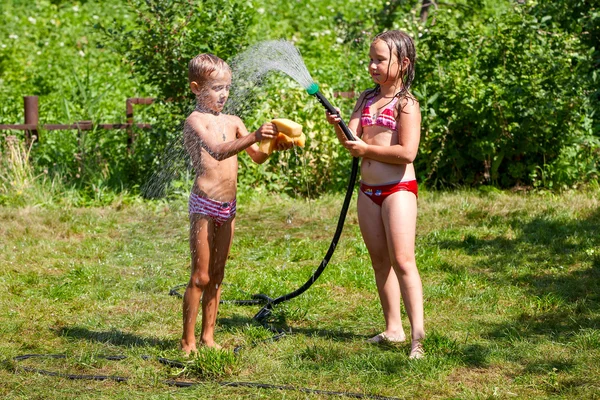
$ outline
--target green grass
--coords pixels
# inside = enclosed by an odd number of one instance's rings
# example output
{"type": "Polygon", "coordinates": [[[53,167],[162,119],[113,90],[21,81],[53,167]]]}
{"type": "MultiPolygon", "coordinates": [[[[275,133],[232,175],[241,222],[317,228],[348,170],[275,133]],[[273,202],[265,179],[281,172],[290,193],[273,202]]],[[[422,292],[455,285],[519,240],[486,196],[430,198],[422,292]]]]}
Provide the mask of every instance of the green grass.
{"type": "MultiPolygon", "coordinates": [[[[181,300],[168,294],[170,288],[186,282],[189,271],[186,206],[184,200],[163,203],[119,200],[102,207],[79,208],[51,201],[43,206],[0,205],[0,373],[0,397],[13,399],[48,398],[281,398],[292,399],[330,397],[293,391],[219,386],[220,381],[245,381],[406,398],[597,398],[600,387],[600,223],[600,201],[598,188],[560,194],[462,191],[450,192],[421,192],[416,254],[424,285],[427,336],[425,360],[408,361],[408,345],[377,347],[363,341],[384,327],[367,254],[358,229],[354,202],[337,250],[321,278],[302,296],[276,307],[270,322],[288,333],[278,341],[268,341],[272,333],[251,319],[260,306],[221,305],[215,339],[226,347],[224,351],[204,350],[194,359],[184,360],[176,350],[181,331],[181,300]],[[128,382],[75,381],[23,371],[20,367],[39,368],[69,374],[115,375],[129,377],[128,382]],[[13,357],[29,353],[64,354],[65,359],[32,359],[16,362],[13,357]],[[195,388],[179,389],[163,384],[168,379],[201,382],[195,388]],[[184,366],[166,366],[157,361],[158,356],[181,361],[184,366]],[[124,355],[128,358],[116,361],[103,358],[107,355],[124,355]],[[242,345],[237,356],[232,350],[242,345]]],[[[257,292],[276,297],[301,287],[319,264],[328,247],[335,227],[343,196],[329,196],[316,200],[240,195],[236,237],[226,271],[223,299],[248,298],[257,292]]]]}

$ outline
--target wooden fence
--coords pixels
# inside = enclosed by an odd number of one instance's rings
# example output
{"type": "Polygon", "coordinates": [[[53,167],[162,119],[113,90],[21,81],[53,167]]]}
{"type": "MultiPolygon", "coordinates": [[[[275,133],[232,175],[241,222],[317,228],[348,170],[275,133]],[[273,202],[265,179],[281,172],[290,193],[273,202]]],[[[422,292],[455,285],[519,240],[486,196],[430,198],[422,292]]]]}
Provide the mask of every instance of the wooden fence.
{"type": "MultiPolygon", "coordinates": [[[[127,148],[130,149],[135,139],[135,135],[132,128],[135,126],[139,128],[146,129],[150,128],[151,124],[141,123],[134,123],[134,105],[150,105],[157,99],[153,98],[126,98],[126,123],[122,124],[115,123],[111,124],[101,123],[96,124],[92,121],[79,121],[69,124],[49,124],[39,125],[39,101],[37,96],[24,96],[24,124],[0,124],[0,130],[22,130],[26,132],[26,139],[29,143],[39,137],[39,132],[40,128],[44,130],[69,130],[73,129],[81,131],[96,129],[126,129],[128,133],[128,137],[127,148]]],[[[353,90],[346,92],[334,92],[334,97],[351,98],[357,96],[353,90]]]]}
{"type": "Polygon", "coordinates": [[[128,149],[130,149],[135,139],[133,129],[134,126],[144,129],[150,128],[151,124],[141,123],[134,123],[134,105],[148,105],[154,102],[156,98],[126,98],[126,123],[111,123],[113,124],[100,123],[96,124],[92,121],[79,121],[69,124],[39,124],[39,102],[37,96],[24,96],[24,124],[0,124],[0,130],[22,130],[26,132],[26,139],[29,143],[39,137],[39,130],[68,130],[75,129],[80,131],[96,129],[125,129],[128,133],[128,149]]]}

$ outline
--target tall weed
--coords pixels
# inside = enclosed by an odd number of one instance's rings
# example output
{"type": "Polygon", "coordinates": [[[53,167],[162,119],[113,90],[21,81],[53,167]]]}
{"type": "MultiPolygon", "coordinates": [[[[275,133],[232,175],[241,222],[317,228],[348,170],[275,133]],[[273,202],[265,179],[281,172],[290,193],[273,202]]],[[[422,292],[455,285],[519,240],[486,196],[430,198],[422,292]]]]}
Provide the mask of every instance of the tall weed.
{"type": "Polygon", "coordinates": [[[24,143],[15,136],[7,136],[5,139],[5,149],[0,147],[0,161],[3,168],[0,171],[0,193],[6,193],[14,191],[21,193],[25,190],[31,187],[35,179],[32,166],[30,164],[30,156],[32,145],[31,143],[27,148],[24,143]]]}

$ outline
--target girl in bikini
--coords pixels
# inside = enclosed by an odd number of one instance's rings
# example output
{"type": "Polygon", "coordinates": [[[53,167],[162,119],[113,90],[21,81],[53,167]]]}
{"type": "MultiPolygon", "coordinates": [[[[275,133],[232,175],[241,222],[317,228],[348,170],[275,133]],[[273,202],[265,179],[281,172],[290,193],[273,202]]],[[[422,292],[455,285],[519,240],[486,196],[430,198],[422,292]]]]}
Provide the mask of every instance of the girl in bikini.
{"type": "Polygon", "coordinates": [[[415,49],[412,38],[403,32],[395,30],[381,33],[371,42],[369,72],[376,87],[362,92],[347,126],[355,133],[356,141],[347,140],[339,127],[340,116],[327,113],[328,122],[334,125],[338,138],[354,157],[361,158],[361,180],[357,206],[360,229],[374,269],[376,283],[385,321],[385,330],[367,341],[371,343],[390,342],[402,342],[406,340],[401,321],[400,302],[402,298],[411,327],[411,359],[424,357],[422,342],[425,336],[424,325],[422,284],[416,264],[414,251],[417,213],[417,184],[413,162],[418,151],[421,118],[419,104],[409,91],[414,75],[415,49]]]}

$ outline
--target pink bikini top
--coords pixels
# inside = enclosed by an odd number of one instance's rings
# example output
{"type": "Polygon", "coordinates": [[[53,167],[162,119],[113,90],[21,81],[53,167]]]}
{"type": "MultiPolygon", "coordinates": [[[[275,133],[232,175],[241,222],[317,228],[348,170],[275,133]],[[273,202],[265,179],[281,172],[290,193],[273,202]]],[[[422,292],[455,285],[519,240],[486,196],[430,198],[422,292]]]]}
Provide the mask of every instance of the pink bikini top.
{"type": "Polygon", "coordinates": [[[394,97],[394,99],[382,110],[374,121],[370,111],[370,107],[373,102],[375,95],[367,100],[362,112],[360,120],[362,127],[369,126],[374,126],[374,125],[386,127],[395,130],[397,126],[397,123],[394,114],[395,106],[398,100],[398,97],[394,97]]]}

